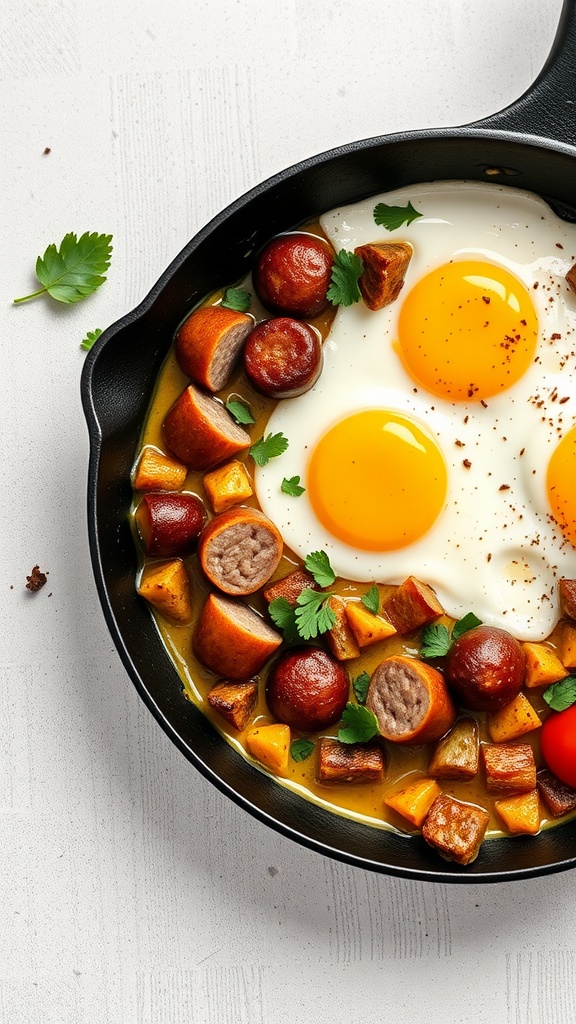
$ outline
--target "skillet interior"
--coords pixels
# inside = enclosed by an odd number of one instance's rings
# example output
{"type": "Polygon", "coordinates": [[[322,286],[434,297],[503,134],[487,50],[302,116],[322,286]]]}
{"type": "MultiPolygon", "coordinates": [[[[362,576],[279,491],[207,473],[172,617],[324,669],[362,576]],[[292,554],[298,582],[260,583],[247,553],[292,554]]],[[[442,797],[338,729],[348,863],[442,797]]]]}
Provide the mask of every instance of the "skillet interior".
{"type": "MultiPolygon", "coordinates": [[[[196,767],[223,792],[266,824],[319,852],[367,868],[401,876],[440,881],[501,881],[552,872],[576,865],[576,821],[544,832],[538,837],[492,840],[484,843],[479,858],[465,869],[443,863],[420,838],[411,839],[368,827],[330,813],[288,791],[243,760],[215,731],[208,720],[184,697],[180,680],[162,645],[150,613],[134,591],[136,556],[127,517],[131,496],[129,474],[156,377],[174,331],[186,312],[207,292],[241,278],[249,269],[253,252],[271,236],[327,209],[416,182],[464,178],[505,184],[538,193],[566,217],[576,220],[576,150],[568,144],[499,129],[530,118],[530,101],[524,96],[518,104],[478,126],[406,134],[368,140],[317,156],[270,179],[224,210],[185,247],[140,306],[105,331],[86,359],[82,381],[82,396],[91,438],[88,500],[90,545],[97,584],[107,623],[124,663],[141,696],[170,737],[196,767]],[[485,172],[498,167],[496,176],[485,172]]],[[[540,102],[554,75],[564,74],[566,48],[557,44],[556,55],[530,95],[540,102]]],[[[574,0],[567,0],[561,42],[574,39],[576,21],[574,0]]],[[[559,136],[570,139],[576,134],[564,118],[559,136]]],[[[534,132],[543,131],[542,116],[536,116],[534,132]]]]}

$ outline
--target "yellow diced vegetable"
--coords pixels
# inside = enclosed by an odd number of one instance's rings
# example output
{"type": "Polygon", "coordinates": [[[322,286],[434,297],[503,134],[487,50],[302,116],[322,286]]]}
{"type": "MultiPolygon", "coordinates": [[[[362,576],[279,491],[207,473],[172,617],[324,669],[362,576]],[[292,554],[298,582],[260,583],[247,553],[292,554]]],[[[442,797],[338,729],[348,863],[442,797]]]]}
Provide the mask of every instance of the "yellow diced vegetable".
{"type": "Polygon", "coordinates": [[[576,626],[569,623],[564,623],[562,627],[560,643],[560,659],[565,668],[569,669],[576,668],[576,626]]]}
{"type": "Polygon", "coordinates": [[[164,616],[178,623],[188,623],[192,617],[191,594],[190,580],[184,564],[179,558],[171,561],[148,566],[143,573],[136,591],[151,604],[164,616]]]}
{"type": "Polygon", "coordinates": [[[540,828],[540,814],[539,801],[537,789],[528,793],[501,800],[495,801],[495,807],[507,831],[514,834],[536,834],[540,828]]]}
{"type": "Polygon", "coordinates": [[[526,657],[526,671],[524,684],[528,689],[554,683],[566,677],[568,672],[553,649],[544,643],[527,643],[522,644],[526,657]]]}
{"type": "Polygon", "coordinates": [[[359,601],[348,601],[345,606],[345,610],[348,621],[360,648],[373,644],[394,635],[396,631],[393,625],[381,616],[371,612],[359,601]]]}
{"type": "Polygon", "coordinates": [[[247,733],[245,738],[247,748],[250,754],[274,773],[280,775],[285,775],[288,768],[290,740],[290,729],[288,725],[280,724],[271,724],[252,728],[247,733]]]}
{"type": "Polygon", "coordinates": [[[184,485],[188,471],[186,466],[155,448],[147,445],[143,450],[134,475],[133,485],[136,490],[143,491],[155,490],[174,491],[180,490],[184,485]]]}
{"type": "Polygon", "coordinates": [[[253,489],[246,469],[243,463],[234,460],[206,474],[203,481],[209,499],[215,513],[220,513],[245,500],[253,494],[253,489]]]}
{"type": "Polygon", "coordinates": [[[512,701],[496,711],[488,714],[488,732],[491,740],[495,743],[510,741],[541,726],[541,720],[529,701],[523,693],[519,693],[512,701]]]}
{"type": "Polygon", "coordinates": [[[359,656],[360,650],[353,632],[348,621],[345,602],[340,597],[332,596],[327,603],[335,616],[335,624],[327,631],[326,636],[333,655],[340,661],[353,659],[359,656]]]}
{"type": "Polygon", "coordinates": [[[435,799],[441,792],[440,785],[433,779],[424,777],[406,785],[402,788],[389,794],[385,798],[384,803],[401,815],[417,828],[421,827],[435,799]]]}

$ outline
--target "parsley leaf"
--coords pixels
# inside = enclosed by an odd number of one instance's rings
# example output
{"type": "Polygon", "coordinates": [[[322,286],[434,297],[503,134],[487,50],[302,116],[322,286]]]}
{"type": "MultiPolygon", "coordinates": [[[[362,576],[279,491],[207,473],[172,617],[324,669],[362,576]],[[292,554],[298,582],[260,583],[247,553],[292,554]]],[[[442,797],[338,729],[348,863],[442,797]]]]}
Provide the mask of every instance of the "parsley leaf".
{"type": "Polygon", "coordinates": [[[262,437],[249,448],[249,453],[253,458],[257,465],[263,467],[273,458],[279,456],[285,452],[288,447],[288,439],[280,432],[275,434],[269,433],[266,437],[262,437]]]}
{"type": "Polygon", "coordinates": [[[337,734],[340,742],[348,744],[366,742],[375,736],[379,734],[378,722],[373,712],[363,706],[348,702],[342,716],[342,720],[345,724],[345,728],[341,728],[337,734]]]}
{"type": "Polygon", "coordinates": [[[335,614],[329,606],[329,600],[332,595],[308,589],[304,589],[297,599],[297,606],[295,614],[296,624],[299,635],[304,639],[311,639],[328,631],[335,624],[335,614]]]}
{"type": "Polygon", "coordinates": [[[239,312],[246,312],[250,308],[251,302],[251,293],[243,289],[227,288],[224,293],[220,306],[239,312]]]}
{"type": "Polygon", "coordinates": [[[86,351],[89,351],[95,342],[102,333],[101,329],[98,328],[93,331],[88,331],[86,336],[80,344],[80,348],[86,351]]]}
{"type": "Polygon", "coordinates": [[[315,745],[313,741],[304,738],[300,738],[293,741],[290,746],[290,755],[295,762],[300,762],[306,760],[312,753],[315,745]]]}
{"type": "Polygon", "coordinates": [[[376,584],[373,584],[368,591],[368,592],[361,597],[361,602],[368,610],[374,614],[378,614],[380,607],[380,596],[376,584]]]}
{"type": "Polygon", "coordinates": [[[233,417],[237,423],[244,424],[253,424],[255,421],[249,409],[243,402],[235,400],[228,400],[225,404],[226,409],[233,417]]]}
{"type": "Polygon", "coordinates": [[[543,698],[554,711],[562,711],[576,703],[576,676],[569,676],[548,687],[543,693],[543,698]]]}
{"type": "Polygon", "coordinates": [[[55,244],[48,245],[43,257],[38,257],[35,270],[38,279],[43,287],[35,292],[14,300],[16,305],[45,293],[50,294],[52,298],[67,304],[72,304],[93,293],[106,279],[103,275],[110,265],[112,247],[110,243],[113,236],[86,232],[78,239],[75,233],[67,233],[57,249],[55,244]]]}
{"type": "Polygon", "coordinates": [[[335,255],[331,276],[331,283],[326,294],[327,299],[334,305],[349,306],[361,300],[361,294],[358,284],[358,280],[363,271],[363,260],[353,252],[342,249],[335,255]]]}
{"type": "Polygon", "coordinates": [[[366,699],[370,682],[370,677],[368,673],[364,671],[352,681],[353,690],[359,704],[365,704],[366,699]]]}
{"type": "Polygon", "coordinates": [[[282,630],[285,640],[291,642],[300,639],[297,627],[295,614],[297,609],[284,598],[280,597],[272,601],[268,607],[268,611],[272,620],[277,627],[282,630]]]}
{"type": "Polygon", "coordinates": [[[305,567],[312,575],[316,583],[321,587],[331,586],[336,579],[336,575],[331,567],[328,556],[325,551],[318,551],[312,553],[305,558],[305,567]]]}
{"type": "Polygon", "coordinates": [[[433,624],[425,627],[422,634],[422,639],[420,653],[421,657],[426,658],[444,657],[449,651],[451,644],[451,639],[449,631],[445,625],[437,624],[433,624]]]}
{"type": "Polygon", "coordinates": [[[374,220],[377,225],[385,227],[388,231],[392,231],[400,227],[405,223],[408,225],[418,218],[422,216],[421,212],[417,212],[410,201],[406,207],[396,206],[391,206],[381,203],[376,205],[373,212],[374,220]]]}
{"type": "Polygon", "coordinates": [[[282,492],[291,496],[299,497],[305,491],[304,487],[300,485],[300,476],[299,475],[289,478],[284,477],[281,484],[281,490],[282,492]]]}
{"type": "Polygon", "coordinates": [[[461,619],[455,623],[452,632],[452,641],[456,640],[467,631],[482,624],[482,622],[474,613],[469,612],[461,619]]]}

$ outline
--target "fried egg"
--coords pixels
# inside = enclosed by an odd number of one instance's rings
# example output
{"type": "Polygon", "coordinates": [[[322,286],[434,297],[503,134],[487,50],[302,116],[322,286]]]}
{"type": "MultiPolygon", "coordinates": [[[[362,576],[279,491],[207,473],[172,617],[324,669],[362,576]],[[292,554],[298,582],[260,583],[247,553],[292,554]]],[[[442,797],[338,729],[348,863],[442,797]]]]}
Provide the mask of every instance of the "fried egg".
{"type": "Polygon", "coordinates": [[[327,213],[320,223],[337,251],[373,242],[405,241],[414,251],[399,299],[375,313],[361,303],[338,309],[324,349],[324,371],[314,387],[301,397],[280,402],[267,423],[267,432],[282,432],[290,443],[285,453],[257,470],[255,483],[260,506],[279,528],[287,546],[302,558],[312,551],[325,549],[337,574],[349,580],[398,584],[411,574],[432,585],[447,612],[457,619],[471,609],[485,622],[505,628],[521,640],[547,638],[559,616],[555,584],[559,577],[576,578],[576,374],[576,300],[564,278],[576,257],[576,226],[560,219],[540,197],[513,189],[471,182],[441,182],[410,187],[327,213]],[[377,203],[404,207],[410,202],[422,216],[390,232],[375,224],[373,209],[377,203]],[[305,493],[293,498],[281,492],[282,480],[299,474],[305,493]]]}

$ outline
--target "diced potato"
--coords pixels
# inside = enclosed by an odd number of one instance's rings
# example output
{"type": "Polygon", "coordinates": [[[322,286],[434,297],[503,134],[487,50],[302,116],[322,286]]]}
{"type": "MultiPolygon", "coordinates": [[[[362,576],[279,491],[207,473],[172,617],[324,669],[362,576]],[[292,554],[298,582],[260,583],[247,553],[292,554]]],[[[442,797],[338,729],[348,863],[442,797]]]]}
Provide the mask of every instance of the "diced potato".
{"type": "Polygon", "coordinates": [[[349,660],[359,656],[360,650],[353,632],[349,625],[344,601],[338,597],[334,596],[329,599],[328,605],[335,615],[335,623],[326,634],[327,640],[333,654],[338,660],[349,660]]]}
{"type": "Polygon", "coordinates": [[[347,601],[345,607],[346,615],[359,647],[365,647],[385,639],[395,634],[396,630],[392,624],[381,616],[370,612],[360,601],[347,601]]]}
{"type": "Polygon", "coordinates": [[[539,770],[537,777],[537,783],[540,794],[549,811],[553,817],[559,817],[576,809],[576,791],[559,780],[548,768],[539,770]]]}
{"type": "Polygon", "coordinates": [[[152,446],[145,446],[142,453],[133,477],[133,485],[136,490],[143,491],[157,490],[172,491],[181,490],[184,485],[188,471],[186,466],[152,446]]]}
{"type": "Polygon", "coordinates": [[[433,621],[442,615],[444,611],[432,589],[426,584],[413,577],[408,577],[391,595],[384,604],[383,610],[390,620],[400,635],[409,633],[433,621]]]}
{"type": "Polygon", "coordinates": [[[144,598],[161,614],[177,623],[189,623],[192,617],[191,592],[190,580],[184,563],[178,558],[161,564],[154,563],[144,568],[137,592],[144,598]]]}
{"type": "Polygon", "coordinates": [[[204,486],[215,513],[220,513],[245,500],[253,494],[253,490],[248,473],[243,463],[233,460],[206,474],[203,480],[204,486]]]}
{"type": "Polygon", "coordinates": [[[572,619],[576,619],[576,580],[570,579],[561,579],[558,583],[558,591],[560,602],[560,607],[562,616],[572,619]]]}
{"type": "Polygon", "coordinates": [[[254,727],[246,735],[246,746],[250,754],[274,773],[280,775],[285,775],[288,769],[290,741],[290,729],[288,725],[280,724],[272,724],[254,727]]]}
{"type": "Polygon", "coordinates": [[[526,656],[526,668],[524,684],[528,689],[551,684],[564,678],[569,674],[553,649],[548,644],[527,642],[522,645],[526,656]]]}
{"type": "Polygon", "coordinates": [[[319,782],[328,783],[351,783],[382,782],[384,775],[384,757],[382,749],[377,743],[367,743],[345,744],[335,739],[323,736],[318,743],[318,760],[317,777],[319,782]]]}
{"type": "Polygon", "coordinates": [[[533,790],[536,786],[536,768],[532,747],[528,744],[501,743],[503,744],[483,744],[481,748],[486,772],[486,789],[493,794],[508,791],[512,793],[524,793],[533,790]]]}
{"type": "Polygon", "coordinates": [[[540,812],[538,794],[537,789],[531,792],[495,801],[495,807],[507,831],[514,834],[536,834],[540,828],[540,812]]]}
{"type": "Polygon", "coordinates": [[[230,724],[237,730],[241,730],[246,727],[256,707],[258,699],[258,679],[254,678],[246,681],[220,680],[207,694],[208,703],[215,710],[230,724]]]}
{"type": "Polygon", "coordinates": [[[433,752],[428,768],[429,774],[436,778],[447,779],[471,779],[477,774],[479,765],[479,737],[478,726],[474,719],[464,718],[458,720],[448,734],[439,740],[433,752]]]}
{"type": "Polygon", "coordinates": [[[403,787],[387,795],[384,800],[385,804],[405,818],[417,828],[421,827],[432,805],[441,792],[440,785],[432,778],[420,778],[417,780],[409,783],[403,787]]]}
{"type": "Polygon", "coordinates": [[[560,640],[560,659],[565,668],[569,669],[576,668],[576,626],[566,622],[562,626],[560,640]]]}
{"type": "Polygon", "coordinates": [[[540,727],[542,722],[530,702],[523,693],[519,693],[514,699],[503,707],[488,715],[488,731],[491,741],[499,743],[515,739],[524,734],[540,727]]]}
{"type": "Polygon", "coordinates": [[[422,826],[422,834],[426,842],[437,850],[444,859],[463,865],[469,864],[477,857],[489,820],[488,812],[484,808],[459,801],[441,793],[434,802],[422,826]]]}

